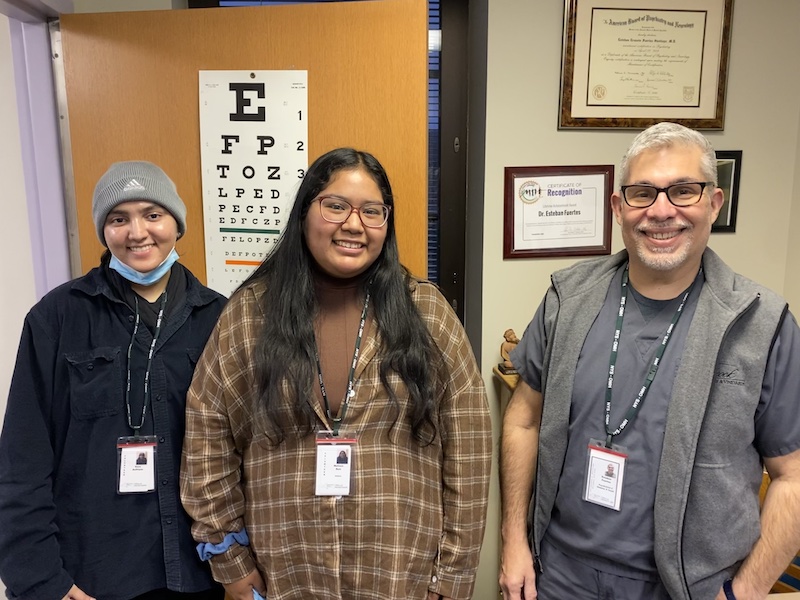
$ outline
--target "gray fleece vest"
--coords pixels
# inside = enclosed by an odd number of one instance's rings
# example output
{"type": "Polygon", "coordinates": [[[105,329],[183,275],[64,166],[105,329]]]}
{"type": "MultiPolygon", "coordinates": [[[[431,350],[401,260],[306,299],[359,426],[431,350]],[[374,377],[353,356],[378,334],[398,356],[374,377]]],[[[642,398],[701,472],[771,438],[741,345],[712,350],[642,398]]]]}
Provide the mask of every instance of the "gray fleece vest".
{"type": "MultiPolygon", "coordinates": [[[[733,575],[760,535],[758,493],[762,477],[762,461],[754,446],[754,420],[767,361],[777,331],[788,305],[772,291],[734,273],[712,250],[706,249],[703,258],[705,281],[687,337],[682,360],[671,395],[655,497],[655,557],[660,576],[671,597],[676,600],[713,598],[725,579],[733,575]]],[[[625,251],[610,257],[585,261],[553,274],[552,285],[545,298],[545,332],[547,345],[542,375],[543,407],[535,490],[531,512],[534,553],[538,556],[540,542],[549,522],[566,451],[574,371],[585,337],[601,308],[614,272],[628,259],[625,251]]]]}

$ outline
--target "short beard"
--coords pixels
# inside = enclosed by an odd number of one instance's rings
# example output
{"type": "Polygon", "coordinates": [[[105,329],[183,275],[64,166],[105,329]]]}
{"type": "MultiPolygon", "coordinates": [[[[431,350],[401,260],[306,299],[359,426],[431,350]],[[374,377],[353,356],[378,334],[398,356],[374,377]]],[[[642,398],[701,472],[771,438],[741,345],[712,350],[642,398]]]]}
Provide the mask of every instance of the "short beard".
{"type": "MultiPolygon", "coordinates": [[[[673,251],[665,249],[652,248],[649,243],[649,238],[641,230],[636,229],[633,234],[633,244],[636,251],[636,255],[644,266],[655,271],[670,271],[679,267],[688,259],[691,250],[694,243],[694,229],[689,229],[684,233],[688,233],[688,237],[683,245],[673,251]]],[[[676,223],[683,227],[687,227],[687,223],[676,223]]]]}
{"type": "Polygon", "coordinates": [[[660,271],[669,271],[677,268],[683,264],[687,259],[689,252],[689,246],[684,246],[673,252],[660,252],[656,250],[648,250],[643,248],[637,244],[636,249],[640,262],[645,266],[653,270],[660,271]]]}
{"type": "Polygon", "coordinates": [[[648,246],[648,239],[646,235],[640,234],[635,240],[635,249],[638,257],[641,263],[648,268],[657,271],[669,271],[677,268],[684,264],[688,258],[691,249],[694,243],[694,231],[690,230],[684,244],[673,252],[666,249],[655,249],[648,246]]]}

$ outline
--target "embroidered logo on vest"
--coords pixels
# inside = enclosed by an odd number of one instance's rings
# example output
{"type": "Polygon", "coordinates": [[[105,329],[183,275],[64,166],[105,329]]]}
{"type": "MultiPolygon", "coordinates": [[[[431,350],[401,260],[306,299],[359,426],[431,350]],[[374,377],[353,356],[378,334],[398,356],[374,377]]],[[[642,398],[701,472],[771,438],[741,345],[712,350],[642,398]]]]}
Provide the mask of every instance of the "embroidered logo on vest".
{"type": "Polygon", "coordinates": [[[715,370],[714,377],[718,384],[744,386],[745,384],[744,374],[739,368],[728,364],[720,363],[715,370]]]}

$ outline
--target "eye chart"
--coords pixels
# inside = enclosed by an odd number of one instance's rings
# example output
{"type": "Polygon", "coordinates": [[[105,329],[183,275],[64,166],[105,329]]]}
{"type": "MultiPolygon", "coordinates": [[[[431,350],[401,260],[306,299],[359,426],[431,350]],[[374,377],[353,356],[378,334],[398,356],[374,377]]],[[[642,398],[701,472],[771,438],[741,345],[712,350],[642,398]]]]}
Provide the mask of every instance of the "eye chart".
{"type": "Polygon", "coordinates": [[[207,280],[210,288],[229,296],[263,260],[275,245],[287,219],[294,197],[308,165],[307,71],[283,70],[279,71],[199,71],[199,84],[201,160],[207,280]]]}

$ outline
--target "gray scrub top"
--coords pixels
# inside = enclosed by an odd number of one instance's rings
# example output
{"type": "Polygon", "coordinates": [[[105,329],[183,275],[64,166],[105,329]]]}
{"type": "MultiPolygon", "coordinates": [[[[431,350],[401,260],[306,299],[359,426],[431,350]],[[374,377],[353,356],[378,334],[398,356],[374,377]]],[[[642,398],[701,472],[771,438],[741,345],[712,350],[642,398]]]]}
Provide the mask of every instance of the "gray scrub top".
{"type": "MultiPolygon", "coordinates": [[[[610,353],[621,295],[622,266],[612,280],[604,304],[586,338],[577,363],[570,414],[568,446],[551,521],[546,534],[547,539],[565,553],[603,571],[629,577],[654,581],[658,579],[653,550],[653,507],[668,406],[674,379],[683,357],[683,348],[704,279],[701,271],[667,347],[653,384],[636,417],[614,441],[628,452],[622,495],[621,510],[617,511],[582,500],[589,439],[605,439],[604,410],[610,353]]],[[[756,446],[762,456],[781,456],[800,447],[800,420],[797,415],[797,400],[800,396],[800,373],[790,366],[792,353],[800,353],[800,331],[790,313],[784,321],[768,362],[760,402],[755,416],[756,446]]],[[[667,301],[652,301],[630,291],[625,313],[613,389],[610,429],[614,431],[630,407],[644,379],[663,336],[683,296],[667,301]]],[[[541,304],[511,358],[523,379],[535,390],[541,391],[541,372],[545,350],[543,313],[541,304]]]]}

